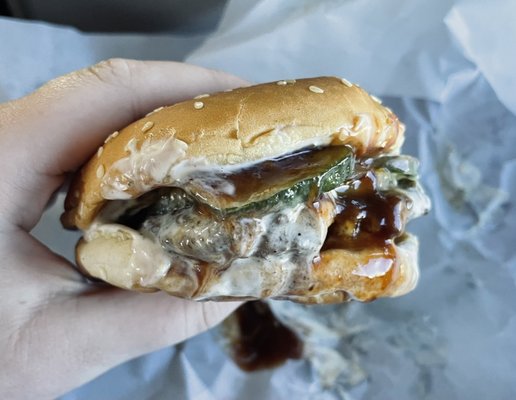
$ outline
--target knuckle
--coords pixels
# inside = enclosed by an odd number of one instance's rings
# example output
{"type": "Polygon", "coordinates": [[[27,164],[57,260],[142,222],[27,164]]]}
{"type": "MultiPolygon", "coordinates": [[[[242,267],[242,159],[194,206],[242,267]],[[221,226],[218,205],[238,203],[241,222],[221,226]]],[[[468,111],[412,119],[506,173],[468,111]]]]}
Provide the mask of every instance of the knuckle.
{"type": "Polygon", "coordinates": [[[124,85],[131,80],[135,69],[137,68],[137,61],[120,58],[112,58],[100,62],[87,68],[86,69],[86,73],[91,74],[103,83],[110,84],[122,84],[124,85]]]}
{"type": "Polygon", "coordinates": [[[48,95],[65,88],[71,89],[94,83],[106,84],[112,86],[129,86],[135,69],[137,68],[138,61],[119,58],[114,58],[105,60],[93,65],[77,71],[52,79],[36,91],[48,95]]]}

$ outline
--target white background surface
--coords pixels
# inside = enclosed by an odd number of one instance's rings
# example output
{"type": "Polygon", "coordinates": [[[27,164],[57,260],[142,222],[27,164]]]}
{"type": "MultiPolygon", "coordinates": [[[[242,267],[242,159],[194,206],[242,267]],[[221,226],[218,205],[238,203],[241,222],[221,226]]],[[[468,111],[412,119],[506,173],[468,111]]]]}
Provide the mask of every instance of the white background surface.
{"type": "MultiPolygon", "coordinates": [[[[338,354],[345,356],[334,390],[323,390],[309,362],[291,362],[276,371],[248,375],[238,370],[224,355],[218,346],[211,331],[173,349],[166,349],[122,365],[63,398],[67,399],[116,398],[269,399],[324,399],[328,398],[369,399],[516,399],[516,286],[516,128],[516,52],[510,38],[516,38],[516,4],[509,0],[482,1],[366,0],[342,1],[274,0],[231,0],[218,32],[187,58],[191,62],[234,72],[256,82],[323,74],[342,75],[380,96],[407,124],[406,152],[417,155],[422,160],[422,177],[435,206],[430,215],[414,222],[409,228],[420,236],[422,277],[418,289],[404,298],[383,300],[369,304],[305,309],[294,306],[288,313],[315,313],[329,328],[324,336],[312,337],[310,346],[327,355],[338,354]],[[358,384],[351,379],[358,372],[358,384]]],[[[84,36],[72,30],[0,19],[0,39],[9,35],[11,41],[0,40],[0,100],[21,96],[54,76],[112,56],[144,58],[179,59],[200,43],[200,38],[136,36],[84,36]]],[[[75,237],[61,230],[57,221],[63,201],[59,198],[34,233],[65,255],[71,256],[75,237]]]]}

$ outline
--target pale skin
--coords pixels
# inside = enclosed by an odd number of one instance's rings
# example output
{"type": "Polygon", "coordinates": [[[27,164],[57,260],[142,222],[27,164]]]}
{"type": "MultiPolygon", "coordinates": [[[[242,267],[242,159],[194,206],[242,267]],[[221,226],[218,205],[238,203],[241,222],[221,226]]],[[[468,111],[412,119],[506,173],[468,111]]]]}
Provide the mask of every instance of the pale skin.
{"type": "Polygon", "coordinates": [[[116,59],[55,79],[28,96],[0,105],[0,299],[0,398],[13,399],[54,398],[92,379],[120,363],[143,354],[180,342],[217,324],[237,307],[238,303],[197,303],[172,297],[162,293],[141,294],[87,282],[70,263],[33,238],[29,233],[39,220],[51,196],[63,183],[67,175],[86,161],[102,143],[108,134],[141,117],[153,109],[206,93],[242,86],[247,83],[238,78],[219,72],[174,62],[147,62],[116,59]]]}

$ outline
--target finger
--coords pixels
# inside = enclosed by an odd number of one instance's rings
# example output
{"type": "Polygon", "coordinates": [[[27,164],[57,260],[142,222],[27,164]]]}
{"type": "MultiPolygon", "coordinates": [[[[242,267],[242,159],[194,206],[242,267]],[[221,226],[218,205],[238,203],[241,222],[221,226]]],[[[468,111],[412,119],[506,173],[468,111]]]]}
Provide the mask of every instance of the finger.
{"type": "Polygon", "coordinates": [[[224,73],[181,63],[140,61],[113,59],[53,80],[30,95],[2,106],[0,110],[0,148],[9,149],[9,153],[0,158],[0,163],[6,183],[9,187],[9,195],[3,198],[7,204],[26,211],[36,200],[38,209],[43,207],[51,194],[62,182],[62,174],[75,169],[83,163],[112,131],[119,129],[157,107],[174,103],[199,94],[245,85],[245,81],[224,73]]]}
{"type": "Polygon", "coordinates": [[[102,352],[108,352],[112,355],[112,359],[106,358],[106,362],[117,364],[127,359],[152,351],[181,342],[206,330],[217,325],[242,303],[236,302],[197,302],[176,298],[161,292],[152,294],[137,293],[115,289],[108,290],[104,288],[93,294],[90,293],[78,301],[77,310],[80,316],[77,322],[77,329],[83,332],[96,335],[96,349],[102,352]],[[117,337],[116,344],[112,339],[117,337]],[[99,331],[104,332],[98,336],[99,331]]]}
{"type": "MultiPolygon", "coordinates": [[[[58,378],[66,375],[69,391],[123,362],[146,353],[180,342],[217,324],[234,310],[239,304],[233,303],[198,303],[174,298],[162,293],[154,294],[138,294],[114,289],[84,296],[76,302],[70,301],[52,307],[38,320],[30,324],[31,331],[38,332],[39,344],[43,338],[49,338],[47,345],[35,347],[38,353],[31,355],[35,365],[40,360],[52,360],[52,375],[58,378]],[[63,356],[56,360],[56,347],[63,356]]],[[[63,382],[49,378],[47,373],[45,384],[56,385],[59,390],[63,390],[63,382]]],[[[46,394],[50,397],[62,394],[51,386],[46,388],[46,394]]]]}

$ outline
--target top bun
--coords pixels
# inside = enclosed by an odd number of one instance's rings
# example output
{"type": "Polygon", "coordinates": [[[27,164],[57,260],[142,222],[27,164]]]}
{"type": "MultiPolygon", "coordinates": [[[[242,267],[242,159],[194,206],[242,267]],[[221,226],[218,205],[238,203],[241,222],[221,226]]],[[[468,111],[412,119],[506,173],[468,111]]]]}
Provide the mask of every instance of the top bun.
{"type": "MultiPolygon", "coordinates": [[[[66,199],[62,222],[65,227],[86,229],[109,198],[134,198],[155,187],[171,184],[171,175],[163,174],[142,177],[125,175],[124,179],[134,179],[128,185],[127,196],[111,197],[103,189],[107,176],[124,175],[112,166],[141,148],[144,143],[153,143],[171,139],[182,148],[179,156],[174,160],[176,164],[183,160],[202,160],[205,164],[225,166],[253,162],[286,154],[310,145],[337,145],[348,144],[353,146],[358,157],[374,156],[379,153],[392,153],[398,150],[403,139],[403,127],[391,110],[381,105],[380,101],[363,90],[343,79],[331,77],[282,81],[257,85],[209,95],[201,95],[194,99],[158,109],[107,138],[104,144],[75,177],[66,199]],[[145,185],[139,185],[138,179],[145,180],[145,185]]],[[[172,165],[160,166],[168,170],[172,165]]],[[[163,162],[171,164],[171,159],[163,162]]]]}

